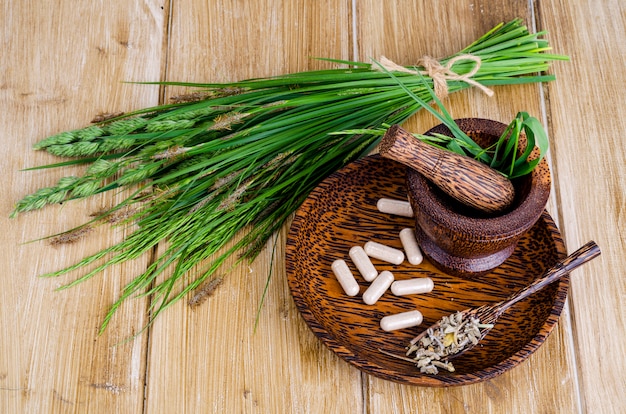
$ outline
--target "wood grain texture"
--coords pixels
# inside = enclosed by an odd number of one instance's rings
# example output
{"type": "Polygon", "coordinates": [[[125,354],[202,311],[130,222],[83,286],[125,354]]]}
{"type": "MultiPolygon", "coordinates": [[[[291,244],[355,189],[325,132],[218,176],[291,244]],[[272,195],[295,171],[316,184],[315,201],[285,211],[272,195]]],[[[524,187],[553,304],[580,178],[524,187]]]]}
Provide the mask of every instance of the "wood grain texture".
{"type": "MultiPolygon", "coordinates": [[[[444,56],[459,49],[497,23],[518,16],[524,19],[532,28],[533,12],[525,2],[438,2],[436,7],[425,3],[408,1],[385,5],[373,2],[359,2],[358,32],[361,57],[383,55],[401,64],[411,64],[425,54],[437,57],[444,56]],[[427,15],[429,23],[420,24],[427,15]],[[384,33],[384,38],[375,34],[384,33]]],[[[553,347],[549,353],[560,356],[550,361],[532,357],[525,364],[487,383],[436,391],[391,386],[370,378],[368,400],[376,412],[405,412],[392,406],[401,399],[409,411],[419,411],[423,407],[412,401],[430,401],[433,412],[460,412],[476,410],[483,412],[508,412],[519,413],[545,410],[564,413],[578,411],[578,402],[574,356],[565,345],[567,341],[567,328],[562,322],[559,327],[562,337],[556,340],[553,334],[542,348],[553,347]],[[542,402],[527,397],[530,388],[541,389],[544,394],[542,402]]],[[[446,101],[447,108],[455,118],[479,116],[507,123],[523,107],[531,114],[542,115],[541,91],[537,85],[518,85],[496,88],[494,97],[488,99],[476,90],[459,93],[446,101]]],[[[424,132],[439,123],[431,115],[419,114],[403,126],[409,131],[424,132]]]]}
{"type": "MultiPolygon", "coordinates": [[[[98,113],[157,104],[158,88],[130,86],[121,81],[158,80],[160,73],[163,13],[156,4],[135,4],[124,1],[114,1],[103,4],[62,2],[46,8],[26,2],[4,3],[0,15],[2,31],[2,76],[0,94],[3,110],[0,125],[4,155],[1,162],[5,192],[2,198],[1,231],[0,314],[0,411],[8,413],[31,412],[137,412],[142,410],[146,360],[146,338],[119,344],[145,322],[146,300],[130,302],[113,321],[110,332],[100,337],[96,334],[106,310],[132,276],[146,267],[146,259],[115,268],[73,289],[56,292],[56,288],[73,280],[76,274],[56,279],[39,279],[37,275],[67,266],[123,237],[125,231],[100,228],[81,241],[73,244],[53,246],[45,241],[22,244],[76,226],[89,219],[89,214],[121,199],[122,194],[96,198],[86,202],[69,202],[62,206],[22,215],[14,220],[7,219],[14,202],[39,186],[53,185],[62,175],[56,170],[24,172],[19,169],[57,161],[54,157],[32,151],[32,144],[48,135],[85,125],[98,113]]],[[[77,174],[79,168],[65,170],[64,174],[77,174]]]]}
{"type": "Polygon", "coordinates": [[[626,81],[626,44],[624,32],[626,25],[626,4],[621,1],[607,1],[599,8],[595,2],[574,3],[542,2],[539,15],[541,27],[549,30],[554,47],[571,56],[571,62],[557,65],[554,69],[560,81],[547,86],[553,142],[552,154],[558,183],[558,199],[563,231],[569,246],[573,247],[582,243],[585,238],[594,237],[603,250],[603,257],[578,272],[572,280],[571,296],[573,327],[572,345],[576,351],[583,410],[587,412],[609,413],[626,411],[626,396],[617,390],[626,389],[626,317],[626,284],[624,274],[626,259],[626,152],[620,132],[626,128],[626,96],[621,92],[626,81]],[[597,351],[608,348],[613,357],[597,358],[597,351]],[[605,328],[612,333],[607,335],[599,333],[605,328]]]}
{"type": "MultiPolygon", "coordinates": [[[[626,177],[623,170],[626,154],[621,146],[626,100],[620,90],[626,79],[625,6],[621,0],[589,1],[442,0],[437,2],[356,0],[308,2],[172,0],[61,2],[4,1],[0,6],[0,103],[0,137],[4,154],[0,159],[5,193],[1,200],[0,238],[0,412],[147,412],[196,412],[501,413],[609,413],[626,411],[624,296],[626,177]],[[233,80],[331,66],[310,56],[365,60],[385,55],[398,63],[411,64],[424,54],[439,57],[455,52],[498,23],[519,16],[536,29],[546,29],[555,51],[572,55],[572,61],[557,64],[551,70],[559,79],[552,84],[497,87],[492,99],[475,90],[457,93],[445,102],[454,117],[482,117],[507,122],[521,109],[547,120],[552,143],[550,160],[554,179],[550,209],[571,251],[590,238],[596,240],[604,252],[601,258],[573,273],[569,298],[557,326],[544,345],[518,367],[494,379],[478,384],[442,389],[405,386],[363,374],[330,352],[305,325],[289,294],[283,262],[286,230],[281,231],[273,255],[270,248],[251,266],[238,265],[209,300],[194,309],[181,302],[163,314],[148,334],[130,343],[120,343],[146,322],[147,301],[135,299],[123,307],[103,336],[96,334],[108,305],[117,298],[120,288],[147,265],[149,258],[116,267],[86,283],[62,292],[55,289],[75,276],[41,280],[38,275],[62,267],[123,237],[123,232],[102,228],[80,243],[58,247],[42,242],[21,244],[82,223],[89,213],[121,199],[113,194],[7,219],[15,201],[36,188],[54,184],[62,173],[52,170],[20,173],[20,169],[55,160],[30,148],[38,139],[57,132],[84,126],[98,113],[141,108],[163,102],[182,89],[121,83],[125,81],[175,80],[204,82],[233,80]],[[271,262],[275,267],[255,332],[255,317],[271,262]],[[612,349],[612,359],[597,359],[597,349],[612,349]]],[[[404,125],[408,131],[424,132],[439,122],[421,113],[404,125]]]]}
{"type": "MultiPolygon", "coordinates": [[[[251,267],[245,265],[237,266],[229,273],[213,296],[202,306],[192,309],[180,302],[157,320],[150,334],[150,355],[162,357],[150,358],[146,408],[150,412],[159,412],[165,407],[176,407],[184,412],[265,413],[294,412],[350,412],[362,409],[360,372],[344,363],[322,345],[307,328],[296,309],[290,296],[284,271],[284,251],[285,233],[277,241],[273,271],[255,332],[256,312],[261,303],[272,257],[272,244],[251,267]],[[343,384],[343,391],[337,392],[337,384],[343,384]]],[[[332,66],[328,63],[309,59],[316,56],[351,59],[350,2],[290,2],[274,1],[252,2],[231,1],[221,2],[178,1],[173,3],[167,71],[167,79],[199,82],[228,81],[332,66]]],[[[167,95],[177,94],[181,89],[168,88],[167,95]]]]}

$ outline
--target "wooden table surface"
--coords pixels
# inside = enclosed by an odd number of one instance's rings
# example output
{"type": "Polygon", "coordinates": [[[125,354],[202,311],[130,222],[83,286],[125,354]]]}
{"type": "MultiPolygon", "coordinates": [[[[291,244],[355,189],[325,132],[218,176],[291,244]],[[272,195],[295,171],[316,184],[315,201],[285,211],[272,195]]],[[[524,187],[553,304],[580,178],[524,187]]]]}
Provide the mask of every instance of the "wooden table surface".
{"type": "MultiPolygon", "coordinates": [[[[81,2],[60,0],[55,2],[4,1],[0,7],[0,84],[3,193],[0,218],[0,413],[153,413],[186,412],[245,413],[626,413],[626,340],[624,319],[626,291],[626,154],[623,137],[626,130],[626,4],[623,0],[517,1],[513,0],[385,1],[369,0],[305,1],[113,0],[81,2]],[[520,16],[532,30],[547,30],[555,52],[569,55],[572,61],[555,63],[551,70],[559,79],[551,84],[497,87],[491,99],[474,89],[452,95],[446,105],[456,117],[478,116],[506,121],[523,109],[547,122],[552,144],[550,157],[554,186],[548,208],[560,229],[570,252],[589,240],[595,240],[604,251],[600,258],[573,273],[567,304],[558,325],[544,345],[520,366],[492,380],[473,385],[443,389],[406,386],[367,376],[335,355],[312,334],[295,307],[288,288],[283,258],[287,226],[280,234],[276,256],[277,264],[255,332],[255,313],[264,290],[272,253],[268,248],[251,266],[237,265],[208,302],[193,310],[181,301],[159,317],[146,333],[131,341],[124,341],[146,323],[147,299],[134,299],[124,305],[103,335],[96,335],[103,316],[121,288],[149,263],[150,257],[109,269],[101,275],[66,291],[54,290],[73,278],[43,279],[37,276],[71,263],[124,237],[123,231],[101,232],[86,241],[61,247],[34,240],[84,222],[90,213],[121,199],[122,195],[107,195],[8,218],[15,202],[29,192],[54,183],[62,174],[55,170],[24,172],[19,169],[54,161],[53,157],[30,149],[36,141],[50,134],[87,125],[96,113],[149,107],[166,101],[181,89],[123,83],[127,81],[229,81],[332,66],[309,58],[313,56],[367,61],[382,54],[402,64],[413,64],[421,55],[442,56],[455,52],[496,24],[520,16]]],[[[436,123],[424,111],[406,123],[406,128],[420,133],[436,123]]]]}

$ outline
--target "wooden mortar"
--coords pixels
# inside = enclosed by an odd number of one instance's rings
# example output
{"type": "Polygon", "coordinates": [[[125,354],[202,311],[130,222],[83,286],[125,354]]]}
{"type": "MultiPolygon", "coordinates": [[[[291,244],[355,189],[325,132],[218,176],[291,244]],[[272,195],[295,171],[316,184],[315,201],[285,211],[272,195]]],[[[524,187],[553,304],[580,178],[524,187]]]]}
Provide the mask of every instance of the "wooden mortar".
{"type": "MultiPolygon", "coordinates": [[[[407,168],[407,191],[415,217],[415,233],[422,252],[434,265],[450,274],[467,277],[473,277],[487,272],[499,266],[512,254],[519,240],[536,222],[544,211],[550,192],[551,178],[547,162],[544,158],[531,173],[512,181],[515,189],[515,198],[510,207],[498,215],[486,215],[457,201],[445,193],[413,168],[407,168]]],[[[496,142],[506,127],[506,124],[491,120],[472,118],[455,120],[460,128],[483,148],[496,142]]],[[[442,124],[426,132],[450,135],[449,129],[442,124]]],[[[520,146],[523,151],[526,145],[526,137],[520,135],[520,146]]],[[[536,148],[530,157],[535,156],[539,153],[536,148]]]]}

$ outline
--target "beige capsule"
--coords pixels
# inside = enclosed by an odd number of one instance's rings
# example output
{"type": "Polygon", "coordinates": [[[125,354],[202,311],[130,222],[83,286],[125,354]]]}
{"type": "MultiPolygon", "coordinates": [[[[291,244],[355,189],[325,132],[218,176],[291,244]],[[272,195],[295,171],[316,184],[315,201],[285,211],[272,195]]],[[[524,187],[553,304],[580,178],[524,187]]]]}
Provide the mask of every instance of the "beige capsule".
{"type": "Polygon", "coordinates": [[[407,259],[411,265],[416,265],[420,264],[423,260],[423,255],[420,249],[416,238],[414,229],[410,228],[404,228],[399,234],[407,259]]]}
{"type": "Polygon", "coordinates": [[[352,261],[355,265],[364,279],[368,282],[372,281],[378,276],[378,272],[374,265],[373,265],[364,249],[360,246],[353,246],[349,251],[349,255],[352,261]]]}
{"type": "Polygon", "coordinates": [[[381,328],[385,331],[390,331],[402,329],[417,326],[421,324],[423,320],[423,315],[418,310],[413,310],[383,317],[380,322],[381,328]]]}
{"type": "Polygon", "coordinates": [[[364,246],[364,250],[368,256],[374,258],[391,263],[397,265],[401,264],[404,260],[404,251],[372,241],[367,241],[364,246]]]}
{"type": "Polygon", "coordinates": [[[368,288],[363,294],[362,298],[364,303],[371,305],[375,304],[380,298],[387,290],[394,281],[394,277],[392,273],[388,271],[382,271],[374,280],[368,288]]]}
{"type": "Polygon", "coordinates": [[[427,277],[422,277],[418,278],[409,279],[394,281],[391,286],[391,290],[394,295],[399,296],[409,295],[414,294],[427,293],[432,291],[434,287],[434,283],[432,279],[427,277]]]}
{"type": "Polygon", "coordinates": [[[388,198],[380,198],[377,203],[377,209],[381,212],[410,218],[414,216],[414,213],[410,204],[408,201],[394,199],[388,198]]]}
{"type": "Polygon", "coordinates": [[[331,266],[332,270],[345,293],[349,296],[356,296],[359,292],[359,286],[350,269],[345,261],[341,259],[338,259],[333,262],[331,266]]]}

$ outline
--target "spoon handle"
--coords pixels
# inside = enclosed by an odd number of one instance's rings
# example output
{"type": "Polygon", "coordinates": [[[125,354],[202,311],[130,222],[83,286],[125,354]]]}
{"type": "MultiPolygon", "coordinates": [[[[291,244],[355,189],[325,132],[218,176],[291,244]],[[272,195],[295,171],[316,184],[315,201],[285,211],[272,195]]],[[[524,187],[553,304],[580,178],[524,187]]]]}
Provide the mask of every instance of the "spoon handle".
{"type": "Polygon", "coordinates": [[[535,280],[529,285],[502,302],[501,311],[503,311],[519,301],[524,299],[538,291],[580,266],[598,256],[601,252],[599,246],[593,241],[589,241],[562,261],[559,262],[554,266],[545,272],[543,276],[535,280]]]}

